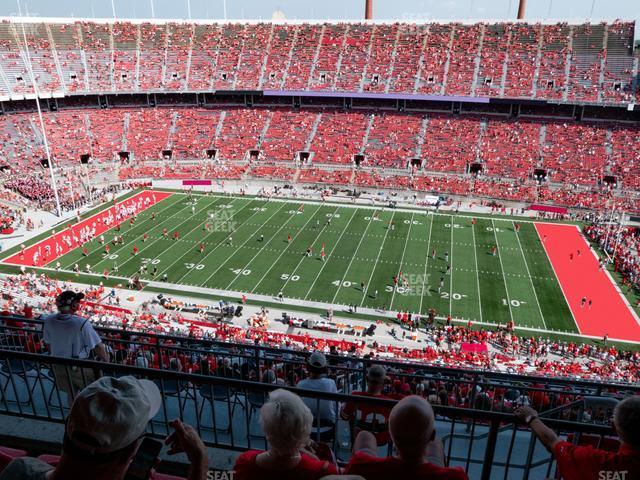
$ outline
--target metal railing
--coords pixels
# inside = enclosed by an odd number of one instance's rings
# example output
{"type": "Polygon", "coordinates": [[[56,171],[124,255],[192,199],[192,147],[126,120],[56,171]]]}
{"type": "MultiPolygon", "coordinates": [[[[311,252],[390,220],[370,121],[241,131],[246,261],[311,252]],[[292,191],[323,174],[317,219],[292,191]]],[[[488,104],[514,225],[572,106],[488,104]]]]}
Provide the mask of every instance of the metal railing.
{"type": "MultiPolygon", "coordinates": [[[[223,376],[205,375],[175,371],[160,363],[158,368],[145,368],[127,365],[66,359],[25,352],[36,345],[41,334],[37,321],[28,321],[29,327],[4,327],[0,332],[0,414],[62,423],[68,412],[68,395],[92,381],[97,373],[114,376],[131,375],[151,379],[157,383],[163,395],[163,406],[149,425],[149,434],[159,437],[169,434],[168,420],[179,418],[195,427],[208,446],[234,450],[267,447],[257,420],[258,412],[268,393],[279,386],[251,381],[244,377],[223,376]]],[[[392,406],[394,401],[348,395],[355,390],[364,390],[365,369],[371,362],[398,368],[397,378],[430,378],[442,383],[466,386],[470,399],[492,395],[490,409],[481,401],[467,400],[464,407],[435,405],[437,435],[444,441],[447,465],[464,467],[472,478],[536,479],[549,477],[555,468],[552,458],[528,431],[517,426],[504,398],[495,400],[499,390],[515,386],[530,394],[554,392],[555,379],[538,388],[539,379],[506,375],[488,375],[480,380],[475,372],[437,367],[421,367],[422,372],[408,372],[406,364],[390,362],[373,362],[330,356],[332,376],[340,381],[341,391],[335,394],[284,387],[304,397],[313,412],[320,411],[321,402],[328,402],[337,416],[330,419],[317,419],[313,432],[314,438],[329,441],[339,459],[345,461],[349,459],[356,423],[341,420],[337,414],[342,404],[350,401],[362,405],[392,406]]],[[[243,361],[258,372],[265,368],[303,371],[304,352],[285,352],[273,348],[134,333],[128,338],[109,338],[109,334],[124,336],[121,330],[97,329],[110,348],[122,348],[131,353],[146,347],[160,358],[178,358],[182,355],[212,355],[216,362],[243,361]]],[[[576,391],[560,390],[570,401],[564,405],[550,406],[542,415],[548,425],[578,442],[581,434],[596,435],[598,442],[612,432],[609,425],[568,421],[564,418],[580,418],[585,405],[584,392],[592,393],[599,402],[615,401],[606,391],[614,387],[621,393],[619,384],[607,387],[591,382],[573,383],[568,381],[559,383],[561,390],[571,385],[576,391]],[[575,415],[564,415],[568,409],[575,415]]],[[[391,451],[388,445],[381,453],[391,451]]]]}
{"type": "MultiPolygon", "coordinates": [[[[485,410],[508,412],[518,405],[530,403],[540,410],[554,409],[557,418],[582,419],[591,399],[601,397],[608,398],[638,392],[638,387],[614,384],[604,384],[566,379],[541,379],[518,375],[482,372],[428,365],[369,360],[329,355],[330,375],[336,382],[339,391],[346,394],[366,388],[366,369],[373,364],[382,364],[387,368],[391,377],[401,384],[408,383],[414,386],[419,383],[425,384],[425,395],[439,393],[444,389],[447,394],[446,404],[485,410]]],[[[290,386],[305,376],[304,358],[310,353],[245,344],[235,344],[211,340],[199,340],[182,337],[126,332],[121,330],[97,328],[115,363],[176,370],[185,365],[185,371],[245,380],[257,380],[265,369],[275,369],[290,386]]],[[[41,321],[25,321],[26,327],[0,327],[0,345],[14,350],[37,352],[41,342],[41,321]]],[[[608,419],[611,414],[599,407],[601,416],[608,419]]]]}
{"type": "MultiPolygon", "coordinates": [[[[162,438],[170,432],[168,422],[176,417],[194,426],[207,446],[233,450],[266,449],[266,441],[257,421],[257,414],[268,393],[277,388],[285,388],[303,397],[313,411],[319,411],[321,402],[328,402],[337,413],[342,403],[351,402],[360,405],[393,407],[395,401],[313,391],[234,379],[73,359],[67,359],[0,349],[0,414],[60,423],[64,421],[68,412],[68,394],[91,382],[98,374],[114,376],[132,375],[154,381],[161,391],[163,400],[161,409],[148,425],[148,434],[162,438]]],[[[444,443],[447,466],[462,466],[472,478],[538,479],[547,477],[556,469],[553,459],[527,430],[517,426],[512,415],[508,413],[434,405],[437,433],[444,443]]],[[[349,460],[354,422],[344,422],[337,417],[331,422],[315,422],[312,437],[329,442],[339,459],[349,460]]],[[[612,433],[610,426],[570,422],[546,417],[544,422],[564,436],[570,434],[577,443],[580,434],[596,435],[601,439],[612,433]]],[[[391,451],[389,445],[381,450],[391,451]]]]}

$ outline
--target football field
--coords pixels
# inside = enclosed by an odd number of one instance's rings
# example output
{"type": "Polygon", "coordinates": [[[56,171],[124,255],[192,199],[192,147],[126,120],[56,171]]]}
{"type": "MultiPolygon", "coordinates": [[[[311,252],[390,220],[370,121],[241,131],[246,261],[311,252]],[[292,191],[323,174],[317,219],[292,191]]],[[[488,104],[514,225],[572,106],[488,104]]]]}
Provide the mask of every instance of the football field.
{"type": "MultiPolygon", "coordinates": [[[[110,247],[109,255],[96,238],[87,244],[88,256],[78,248],[58,259],[63,270],[71,271],[77,262],[83,271],[89,263],[92,272],[99,274],[118,266],[113,276],[132,277],[145,264],[141,279],[161,281],[165,275],[167,283],[201,287],[241,293],[276,296],[282,291],[285,305],[290,298],[313,302],[320,307],[331,305],[351,305],[378,309],[426,313],[432,307],[439,315],[489,324],[504,324],[512,317],[516,326],[570,332],[579,332],[533,222],[522,221],[520,233],[516,233],[513,221],[507,220],[419,211],[225,196],[188,195],[177,193],[143,211],[132,226],[126,220],[120,229],[125,244],[110,247]],[[135,245],[140,252],[132,254],[135,245]]],[[[112,229],[104,236],[110,245],[115,233],[112,229]]]]}

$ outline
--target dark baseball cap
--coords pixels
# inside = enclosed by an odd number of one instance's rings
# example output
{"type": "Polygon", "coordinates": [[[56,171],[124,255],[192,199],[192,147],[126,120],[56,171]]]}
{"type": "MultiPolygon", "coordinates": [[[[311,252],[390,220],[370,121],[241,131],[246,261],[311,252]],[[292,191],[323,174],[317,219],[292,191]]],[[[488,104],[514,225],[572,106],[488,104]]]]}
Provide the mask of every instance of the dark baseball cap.
{"type": "Polygon", "coordinates": [[[56,297],[56,305],[59,309],[68,308],[74,304],[80,302],[86,296],[80,292],[76,292],[68,290],[61,293],[56,297]]]}

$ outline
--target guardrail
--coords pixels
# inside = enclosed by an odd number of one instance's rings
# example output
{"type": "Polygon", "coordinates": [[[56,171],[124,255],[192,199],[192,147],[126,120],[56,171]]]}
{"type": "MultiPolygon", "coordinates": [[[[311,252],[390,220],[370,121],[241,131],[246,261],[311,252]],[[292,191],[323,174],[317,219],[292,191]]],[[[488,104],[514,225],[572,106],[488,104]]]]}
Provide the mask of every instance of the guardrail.
{"type": "MultiPolygon", "coordinates": [[[[148,425],[148,435],[162,437],[169,433],[168,420],[179,418],[195,427],[207,446],[237,451],[266,448],[266,440],[260,431],[256,415],[268,393],[280,386],[234,379],[73,359],[67,359],[0,349],[0,414],[59,423],[63,423],[69,410],[66,393],[60,386],[62,379],[81,378],[83,384],[91,382],[97,373],[114,376],[132,375],[153,380],[161,391],[163,400],[161,409],[148,425]]],[[[556,469],[553,459],[527,430],[517,426],[512,415],[508,413],[434,405],[437,435],[444,441],[446,465],[463,467],[471,478],[535,479],[548,477],[556,469]]],[[[312,437],[329,441],[340,460],[349,460],[355,424],[339,420],[331,426],[321,422],[314,425],[312,437]]],[[[321,402],[330,402],[337,412],[340,404],[351,401],[361,405],[393,406],[395,401],[320,392],[282,387],[304,397],[317,409],[321,402]]],[[[596,435],[601,439],[612,432],[610,426],[570,422],[546,417],[544,422],[564,436],[571,434],[574,442],[578,441],[580,434],[596,435]]]]}
{"type": "MultiPolygon", "coordinates": [[[[398,361],[357,357],[346,354],[327,354],[328,363],[331,369],[346,376],[350,374],[356,375],[351,383],[346,383],[344,392],[349,393],[349,387],[363,390],[366,368],[377,363],[394,372],[394,376],[439,382],[450,382],[463,381],[469,384],[528,388],[532,391],[548,391],[553,393],[603,396],[629,394],[640,394],[640,385],[625,383],[583,380],[571,377],[557,377],[503,373],[485,369],[473,369],[456,367],[422,361],[398,361]]],[[[301,367],[312,352],[293,349],[284,346],[276,347],[262,346],[249,341],[242,343],[224,341],[213,338],[202,338],[143,332],[133,330],[93,326],[114,354],[123,349],[130,354],[134,354],[138,348],[145,352],[151,352],[159,357],[163,354],[182,355],[201,355],[212,356],[219,365],[226,357],[233,367],[234,361],[254,361],[256,366],[277,362],[290,367],[301,367]]],[[[0,323],[0,345],[7,345],[14,349],[33,351],[33,346],[27,343],[28,335],[32,335],[31,344],[38,342],[41,338],[43,321],[36,319],[27,319],[16,315],[8,317],[0,317],[0,322],[7,320],[23,323],[22,327],[8,326],[0,323]]],[[[161,362],[156,368],[167,368],[161,362]]]]}

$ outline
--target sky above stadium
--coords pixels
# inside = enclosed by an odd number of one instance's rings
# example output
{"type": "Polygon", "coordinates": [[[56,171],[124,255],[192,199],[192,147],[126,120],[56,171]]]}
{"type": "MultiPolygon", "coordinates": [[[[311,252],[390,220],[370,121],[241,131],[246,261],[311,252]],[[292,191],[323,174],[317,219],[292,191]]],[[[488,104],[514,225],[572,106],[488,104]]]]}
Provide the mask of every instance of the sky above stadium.
{"type": "MultiPolygon", "coordinates": [[[[362,19],[364,12],[364,0],[228,0],[14,0],[3,0],[0,4],[0,15],[7,16],[18,15],[19,9],[23,15],[51,17],[88,17],[113,18],[113,9],[118,18],[198,19],[258,19],[270,19],[275,11],[280,10],[287,19],[362,19]]],[[[435,19],[513,19],[517,16],[518,0],[374,0],[374,19],[422,20],[435,19]]],[[[531,19],[590,19],[594,21],[613,18],[640,19],[640,0],[528,0],[526,16],[531,19]]]]}

